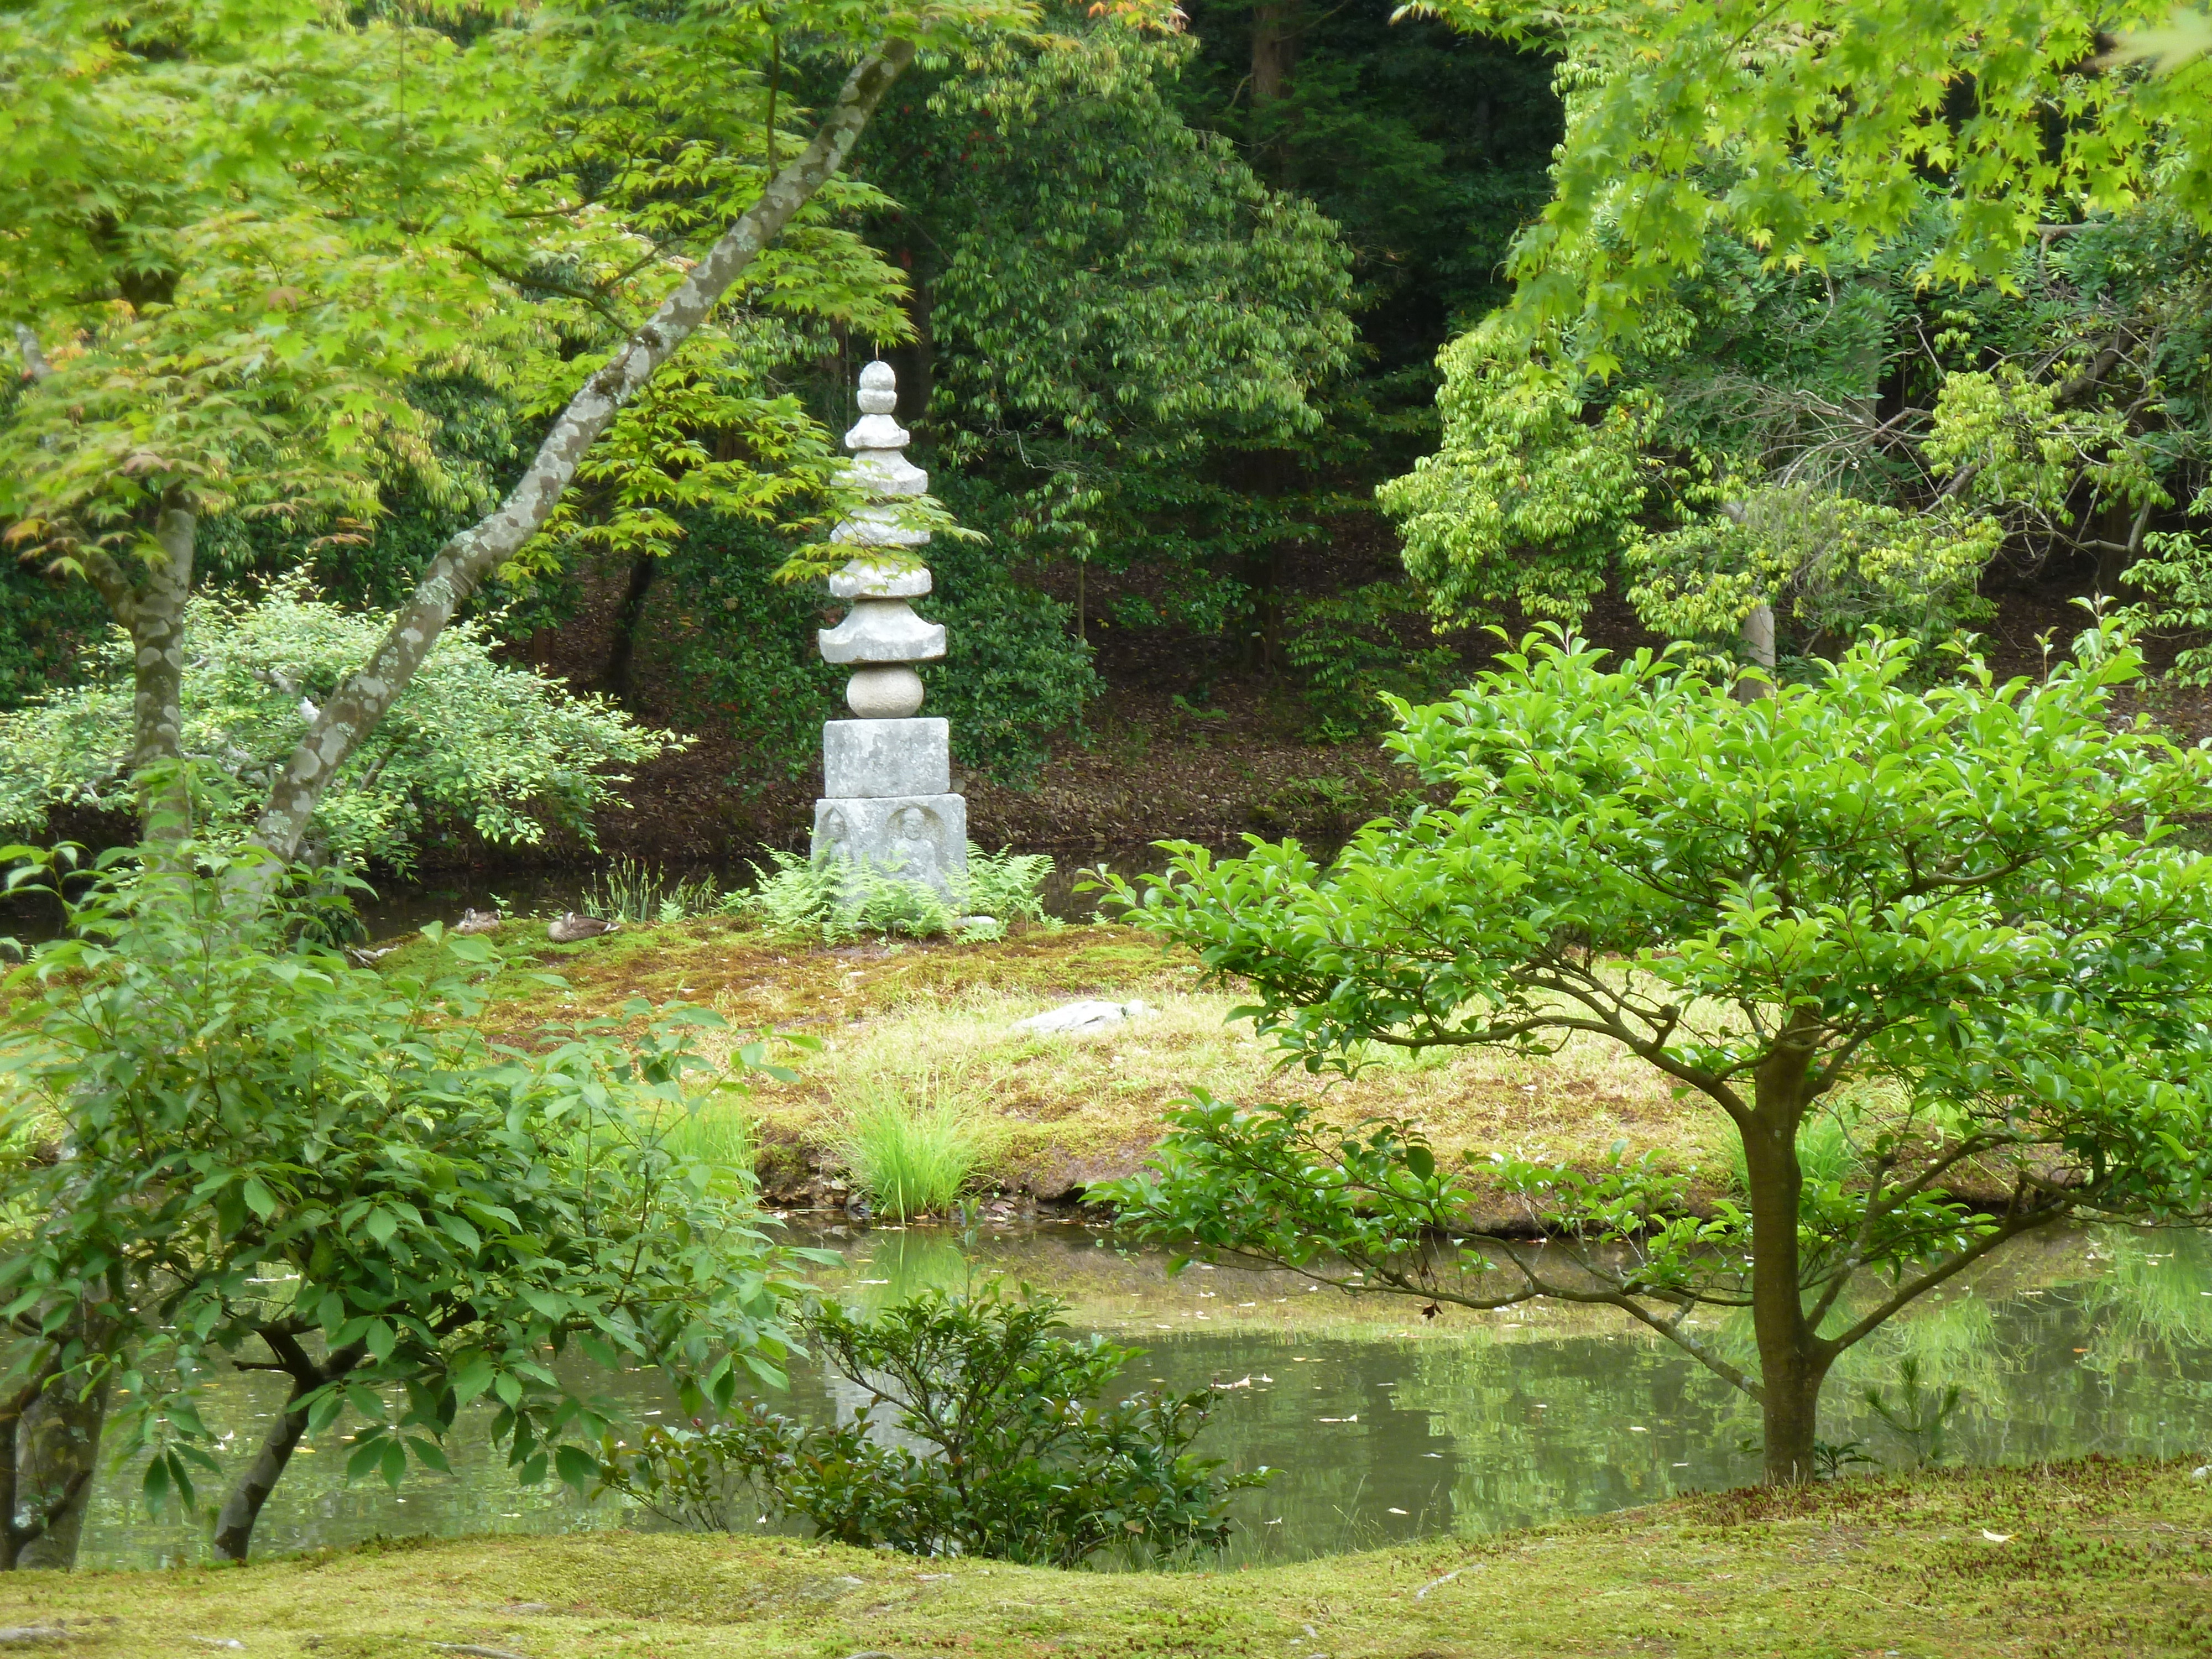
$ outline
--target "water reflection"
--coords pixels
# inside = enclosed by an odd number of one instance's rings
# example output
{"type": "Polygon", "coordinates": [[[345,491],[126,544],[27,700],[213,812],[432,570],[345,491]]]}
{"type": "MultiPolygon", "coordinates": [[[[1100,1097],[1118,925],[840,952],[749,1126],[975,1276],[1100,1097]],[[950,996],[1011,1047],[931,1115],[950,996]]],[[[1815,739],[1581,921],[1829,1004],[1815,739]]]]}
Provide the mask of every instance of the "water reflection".
{"type": "MultiPolygon", "coordinates": [[[[1492,1316],[1449,1313],[1430,1326],[1403,1300],[1346,1297],[1292,1274],[1194,1268],[1172,1279],[1161,1256],[1116,1253],[1091,1228],[1060,1224],[963,1240],[939,1228],[826,1236],[846,1258],[824,1288],[862,1307],[1000,1274],[1066,1296],[1077,1324],[1148,1350],[1128,1374],[1136,1383],[1219,1389],[1220,1406],[1201,1448],[1241,1468],[1264,1464],[1280,1470],[1271,1487],[1243,1498],[1237,1559],[1289,1559],[1444,1532],[1474,1533],[1613,1509],[1756,1478],[1755,1414],[1717,1379],[1605,1310],[1516,1310],[1492,1316]]],[[[2080,1454],[2194,1455],[2212,1443],[2212,1241],[2193,1235],[2072,1231],[2025,1243],[1847,1357],[1824,1396],[1826,1437],[1857,1438],[1893,1467],[1911,1453],[1863,1401],[1867,1385],[1890,1382],[1907,1353],[1931,1381],[1961,1383],[1966,1402],[1948,1436],[1954,1456],[2012,1463],[2080,1454]]],[[[479,1437],[456,1436],[453,1477],[411,1477],[401,1493],[340,1480],[344,1448],[335,1435],[295,1462],[264,1514],[256,1543],[267,1554],[389,1534],[561,1530],[618,1523],[551,1489],[519,1490],[479,1437]]],[[[146,1565],[204,1557],[197,1529],[134,1513],[135,1470],[104,1480],[87,1532],[87,1565],[146,1565]]],[[[246,1375],[222,1383],[210,1417],[251,1437],[278,1402],[269,1377],[246,1375]]],[[[629,1373],[600,1378],[605,1391],[641,1415],[675,1411],[653,1374],[629,1373]]],[[[828,1416],[838,1402],[823,1377],[799,1370],[785,1409],[828,1416]]],[[[1723,1324],[1708,1334],[1724,1345],[1748,1340],[1723,1324]]]]}

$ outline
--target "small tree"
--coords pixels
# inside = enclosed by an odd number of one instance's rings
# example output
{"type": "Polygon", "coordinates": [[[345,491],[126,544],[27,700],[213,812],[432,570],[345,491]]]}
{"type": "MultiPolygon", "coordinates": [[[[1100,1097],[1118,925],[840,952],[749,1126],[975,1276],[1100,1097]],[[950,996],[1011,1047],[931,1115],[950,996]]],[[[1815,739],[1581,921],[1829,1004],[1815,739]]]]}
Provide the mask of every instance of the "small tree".
{"type": "Polygon", "coordinates": [[[1810,1478],[1818,1395],[1833,1361],[1903,1308],[2021,1234],[2076,1215],[2200,1220],[2212,1179],[2212,862],[2175,841],[2174,818],[2212,810],[2212,758],[2118,716],[2113,692],[2138,676],[2137,653],[2106,626],[2042,682],[1998,683],[1971,660],[1960,682],[1923,695],[1902,684],[1912,652],[1896,640],[1857,647],[1815,680],[1747,703],[1670,657],[1644,653],[1612,672],[1578,642],[1530,643],[1446,704],[1398,710],[1395,750],[1454,805],[1369,825],[1326,872],[1293,842],[1219,862],[1186,845],[1133,914],[1253,988],[1255,1019],[1310,1069],[1357,1067],[1370,1046],[1491,1045],[1542,1054],[1577,1032],[1611,1039],[1728,1121],[1741,1140],[1747,1199],[1689,1211],[1686,1178],[1650,1154],[1590,1173],[1505,1155],[1449,1164],[1405,1121],[1334,1127],[1298,1107],[1241,1110],[1206,1097],[1181,1109],[1152,1170],[1106,1189],[1140,1237],[1298,1267],[1344,1285],[1490,1310],[1540,1297],[1620,1307],[1760,1404],[1769,1481],[1810,1478]],[[1520,1198],[1566,1251],[1448,1244],[1486,1181],[1520,1198]],[[1856,1155],[1837,1179],[1808,1177],[1798,1137],[1821,1114],[1840,1124],[1856,1155]],[[1757,1361],[1740,1367],[1691,1318],[1707,1309],[1748,1310],[1757,1361]]]}
{"type": "MultiPolygon", "coordinates": [[[[283,909],[254,906],[213,851],[185,844],[198,872],[164,859],[74,903],[71,937],[44,947],[4,985],[15,1004],[0,1043],[0,1080],[24,1127],[67,1155],[16,1159],[8,1170],[0,1300],[14,1340],[3,1383],[17,1410],[53,1393],[119,1401],[107,1431],[118,1457],[150,1449],[145,1497],[194,1503],[196,1474],[232,1477],[214,1532],[221,1555],[245,1559],[256,1519],[302,1437],[353,1415],[347,1474],[400,1483],[411,1464],[444,1470],[442,1442],[461,1408],[481,1398],[494,1407],[489,1431],[523,1482],[583,1474],[613,1413],[558,1361],[573,1349],[600,1364],[662,1366],[693,1412],[730,1403],[741,1370],[777,1377],[785,1257],[757,1231],[750,1171],[714,1169],[672,1151],[665,1130],[702,1096],[686,1028],[718,1022],[708,1011],[630,1009],[649,1029],[618,1036],[610,1022],[548,1030],[530,1053],[491,1046],[471,1027],[500,960],[483,939],[434,938],[449,958],[436,976],[380,975],[284,943],[283,909]],[[289,1381],[288,1400],[240,1471],[227,1470],[197,1404],[208,1379],[230,1367],[276,1371],[289,1381]]],[[[80,1504],[90,1449],[61,1480],[42,1472],[23,1484],[24,1506],[41,1528],[80,1504]]],[[[0,1476],[38,1462],[12,1434],[0,1446],[0,1476]]]]}
{"type": "Polygon", "coordinates": [[[601,1450],[599,1490],[614,1490],[669,1522],[695,1528],[742,1532],[763,1506],[804,1516],[824,1539],[928,1556],[962,1554],[1073,1569],[1105,1553],[1163,1559],[1224,1548],[1234,1526],[1225,1512],[1235,1492],[1266,1484],[1267,1469],[1231,1475],[1188,1451],[1216,1403],[1212,1392],[1136,1394],[1113,1405],[1095,1403],[1140,1350],[1064,1336],[1063,1303],[1049,1296],[1007,1297],[997,1283],[965,1297],[931,1291],[864,1321],[833,1304],[816,1308],[805,1327],[827,1363],[869,1396],[850,1423],[811,1428],[746,1403],[720,1425],[698,1431],[653,1425],[635,1451],[610,1439],[601,1450]]]}

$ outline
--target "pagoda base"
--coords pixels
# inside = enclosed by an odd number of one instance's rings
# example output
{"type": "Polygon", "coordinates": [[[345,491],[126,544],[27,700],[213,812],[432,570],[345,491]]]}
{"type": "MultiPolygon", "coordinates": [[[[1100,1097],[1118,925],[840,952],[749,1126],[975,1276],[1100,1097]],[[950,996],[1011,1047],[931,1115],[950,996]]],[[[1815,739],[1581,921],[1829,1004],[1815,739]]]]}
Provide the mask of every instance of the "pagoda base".
{"type": "Polygon", "coordinates": [[[836,860],[855,860],[903,878],[925,882],[949,898],[956,898],[966,878],[966,801],[956,793],[877,797],[839,797],[817,799],[811,856],[817,865],[836,860]]]}

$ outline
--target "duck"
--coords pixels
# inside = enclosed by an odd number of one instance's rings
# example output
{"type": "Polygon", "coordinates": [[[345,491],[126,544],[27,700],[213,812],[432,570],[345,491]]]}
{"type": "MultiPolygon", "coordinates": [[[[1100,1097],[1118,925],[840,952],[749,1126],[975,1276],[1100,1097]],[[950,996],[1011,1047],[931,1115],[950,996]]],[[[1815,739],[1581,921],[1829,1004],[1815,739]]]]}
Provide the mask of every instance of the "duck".
{"type": "Polygon", "coordinates": [[[617,931],[619,923],[602,918],[585,916],[571,911],[563,914],[548,925],[548,936],[555,944],[564,944],[580,942],[617,931]]]}
{"type": "Polygon", "coordinates": [[[469,935],[486,933],[495,931],[503,919],[497,910],[482,911],[469,908],[465,909],[463,918],[450,930],[456,934],[469,935]]]}

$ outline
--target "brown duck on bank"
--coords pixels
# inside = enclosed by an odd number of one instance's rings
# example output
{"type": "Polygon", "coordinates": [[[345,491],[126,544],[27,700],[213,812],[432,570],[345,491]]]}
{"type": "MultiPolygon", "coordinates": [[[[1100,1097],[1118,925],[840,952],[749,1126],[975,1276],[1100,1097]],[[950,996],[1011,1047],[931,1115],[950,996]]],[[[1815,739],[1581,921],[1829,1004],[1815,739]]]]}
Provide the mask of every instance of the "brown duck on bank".
{"type": "Polygon", "coordinates": [[[617,922],[601,918],[584,916],[572,911],[565,913],[549,924],[548,935],[553,943],[561,944],[580,942],[616,931],[619,926],[617,922]]]}
{"type": "Polygon", "coordinates": [[[471,935],[487,933],[495,931],[503,919],[497,910],[482,911],[469,908],[465,909],[463,919],[450,930],[456,934],[471,935]]]}

